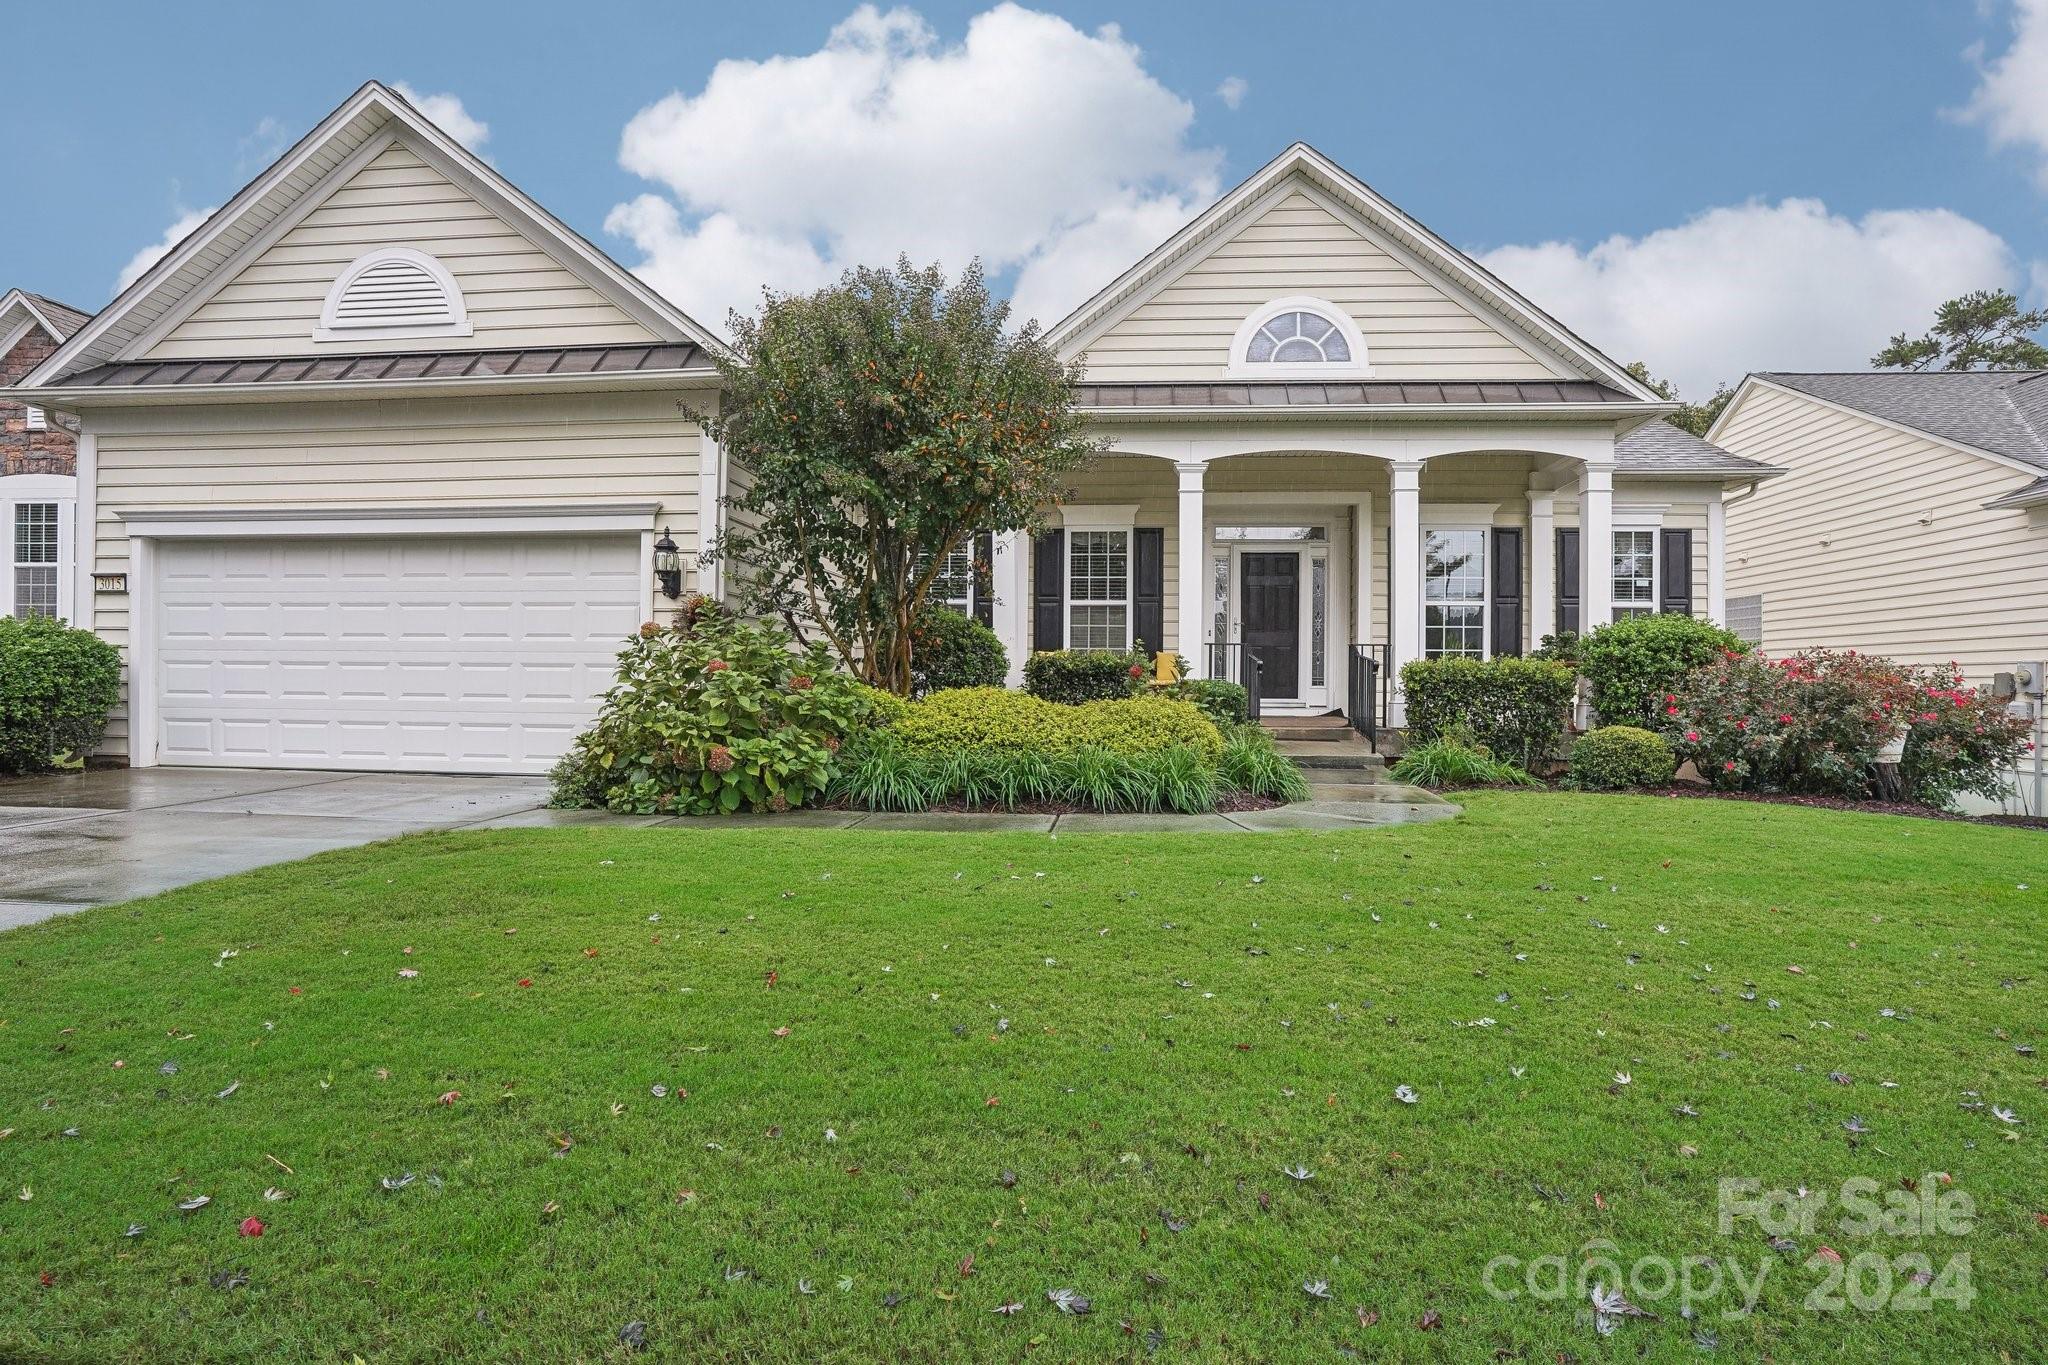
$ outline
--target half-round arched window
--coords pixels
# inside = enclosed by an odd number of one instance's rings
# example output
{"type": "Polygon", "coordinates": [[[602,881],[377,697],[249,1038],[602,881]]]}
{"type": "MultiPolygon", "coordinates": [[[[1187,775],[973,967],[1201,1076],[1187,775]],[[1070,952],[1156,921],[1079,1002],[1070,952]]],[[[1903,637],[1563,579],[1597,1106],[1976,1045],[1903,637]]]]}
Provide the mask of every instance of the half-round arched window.
{"type": "Polygon", "coordinates": [[[406,247],[384,247],[360,256],[341,272],[327,293],[315,339],[339,341],[376,340],[470,335],[472,331],[460,289],[443,265],[431,255],[406,247]]]}
{"type": "Polygon", "coordinates": [[[1370,375],[1362,336],[1348,315],[1323,299],[1288,298],[1271,301],[1244,320],[1233,341],[1230,366],[1232,373],[1248,378],[1298,376],[1370,375]]]}
{"type": "Polygon", "coordinates": [[[1314,312],[1298,310],[1280,314],[1261,325],[1249,340],[1245,358],[1248,363],[1283,363],[1350,362],[1351,356],[1348,344],[1335,323],[1314,312]]]}

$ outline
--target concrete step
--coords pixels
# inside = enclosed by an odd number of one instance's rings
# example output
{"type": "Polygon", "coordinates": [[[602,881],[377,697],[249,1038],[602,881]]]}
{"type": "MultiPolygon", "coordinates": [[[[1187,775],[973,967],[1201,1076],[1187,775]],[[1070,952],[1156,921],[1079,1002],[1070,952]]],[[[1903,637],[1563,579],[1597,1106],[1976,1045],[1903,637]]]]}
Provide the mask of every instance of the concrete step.
{"type": "Polygon", "coordinates": [[[1385,760],[1362,742],[1284,740],[1275,745],[1279,751],[1302,768],[1365,770],[1377,771],[1385,768],[1385,760]]]}
{"type": "Polygon", "coordinates": [[[1262,727],[1277,740],[1346,742],[1355,741],[1363,743],[1363,737],[1341,720],[1334,724],[1326,724],[1316,719],[1269,719],[1261,721],[1262,727]]]}

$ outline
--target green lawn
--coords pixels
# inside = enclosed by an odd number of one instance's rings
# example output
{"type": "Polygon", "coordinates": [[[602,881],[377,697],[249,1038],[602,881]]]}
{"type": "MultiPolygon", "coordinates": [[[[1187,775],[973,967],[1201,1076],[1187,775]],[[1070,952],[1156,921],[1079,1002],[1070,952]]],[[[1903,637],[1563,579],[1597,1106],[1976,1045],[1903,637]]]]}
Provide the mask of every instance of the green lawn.
{"type": "Polygon", "coordinates": [[[1370,1359],[1701,1359],[1698,1328],[1731,1360],[2038,1358],[2048,1331],[2044,1065],[2029,1048],[2048,1031],[2048,839],[2034,832],[1737,803],[1484,793],[1453,823],[1330,835],[1062,837],[591,828],[422,837],[315,859],[0,935],[0,1223],[0,1360],[625,1359],[620,1328],[645,1322],[645,1359],[774,1361],[1168,1359],[1326,1361],[1340,1348],[1370,1359]],[[1765,1279],[1756,1312],[1730,1321],[1733,1284],[1682,1322],[1674,1295],[1602,1338],[1583,1297],[1498,1300],[1482,1284],[1489,1258],[1565,1256],[1711,1257],[1765,1279]],[[1834,1206],[1779,1252],[1753,1220],[1716,1230],[1719,1178],[1833,1193],[1852,1175],[1894,1190],[1937,1171],[1975,1202],[1974,1226],[1919,1238],[1842,1231],[1834,1206]],[[1864,1303],[1926,1296],[1908,1277],[1966,1254],[1974,1303],[1810,1311],[1831,1277],[1823,1242],[1854,1266],[1864,1303]],[[1093,1299],[1092,1316],[1061,1316],[1046,1293],[1067,1287],[1093,1299]]]}

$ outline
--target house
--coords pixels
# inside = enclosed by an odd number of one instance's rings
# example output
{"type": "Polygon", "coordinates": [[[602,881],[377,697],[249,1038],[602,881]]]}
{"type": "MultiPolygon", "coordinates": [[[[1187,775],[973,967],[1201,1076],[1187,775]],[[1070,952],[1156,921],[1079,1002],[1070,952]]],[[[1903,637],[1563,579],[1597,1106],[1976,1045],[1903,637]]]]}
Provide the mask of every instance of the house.
{"type": "Polygon", "coordinates": [[[2016,664],[2048,657],[2048,371],[1883,373],[1758,373],[1747,377],[1709,433],[1717,445],[1786,470],[1785,476],[1729,504],[1729,624],[1774,655],[1806,647],[1854,648],[1921,664],[1956,661],[1980,684],[2016,664]]]}
{"type": "MultiPolygon", "coordinates": [[[[62,416],[55,418],[42,406],[0,399],[0,565],[6,572],[0,583],[0,615],[69,616],[73,597],[73,515],[76,498],[76,436],[62,416]]],[[[42,296],[11,288],[0,299],[0,386],[14,384],[54,353],[57,346],[88,320],[89,315],[42,296]]]]}
{"type": "MultiPolygon", "coordinates": [[[[735,470],[689,416],[718,402],[710,335],[382,86],[357,92],[10,391],[80,422],[75,619],[124,649],[130,686],[108,743],[132,763],[543,772],[592,714],[620,637],[675,604],[656,592],[658,536],[682,547],[687,589],[721,594],[721,566],[705,559],[735,470]]],[[[1426,654],[1515,654],[1551,632],[1642,610],[1721,615],[1723,497],[1773,473],[1659,422],[1671,404],[1310,147],[1294,146],[1101,291],[1051,333],[1063,353],[1086,358],[1082,401],[1112,448],[1078,476],[1045,537],[983,536],[986,589],[963,571],[950,595],[994,624],[1018,664],[1030,648],[1163,648],[1232,677],[1254,656],[1269,710],[1376,709],[1389,667],[1426,654]]]]}

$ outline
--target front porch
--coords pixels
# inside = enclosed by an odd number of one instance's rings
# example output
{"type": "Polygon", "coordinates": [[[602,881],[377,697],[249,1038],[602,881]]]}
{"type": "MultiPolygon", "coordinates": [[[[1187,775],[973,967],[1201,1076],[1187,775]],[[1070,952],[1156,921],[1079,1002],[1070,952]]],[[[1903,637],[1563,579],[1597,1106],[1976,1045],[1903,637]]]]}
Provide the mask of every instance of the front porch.
{"type": "Polygon", "coordinates": [[[1617,477],[1611,436],[1582,448],[1554,439],[1547,449],[1450,448],[1418,457],[1413,441],[1379,441],[1380,454],[1357,448],[1199,452],[1184,438],[1170,455],[1119,451],[1101,456],[1073,480],[1047,534],[997,536],[993,547],[991,623],[1007,645],[1016,677],[1033,649],[1143,647],[1179,653],[1193,675],[1245,682],[1255,666],[1266,716],[1341,714],[1389,727],[1403,723],[1399,667],[1422,656],[1522,654],[1556,631],[1609,620],[1618,609],[1717,612],[1720,486],[1617,477]],[[1615,546],[1611,554],[1579,554],[1580,544],[1615,546]]]}

